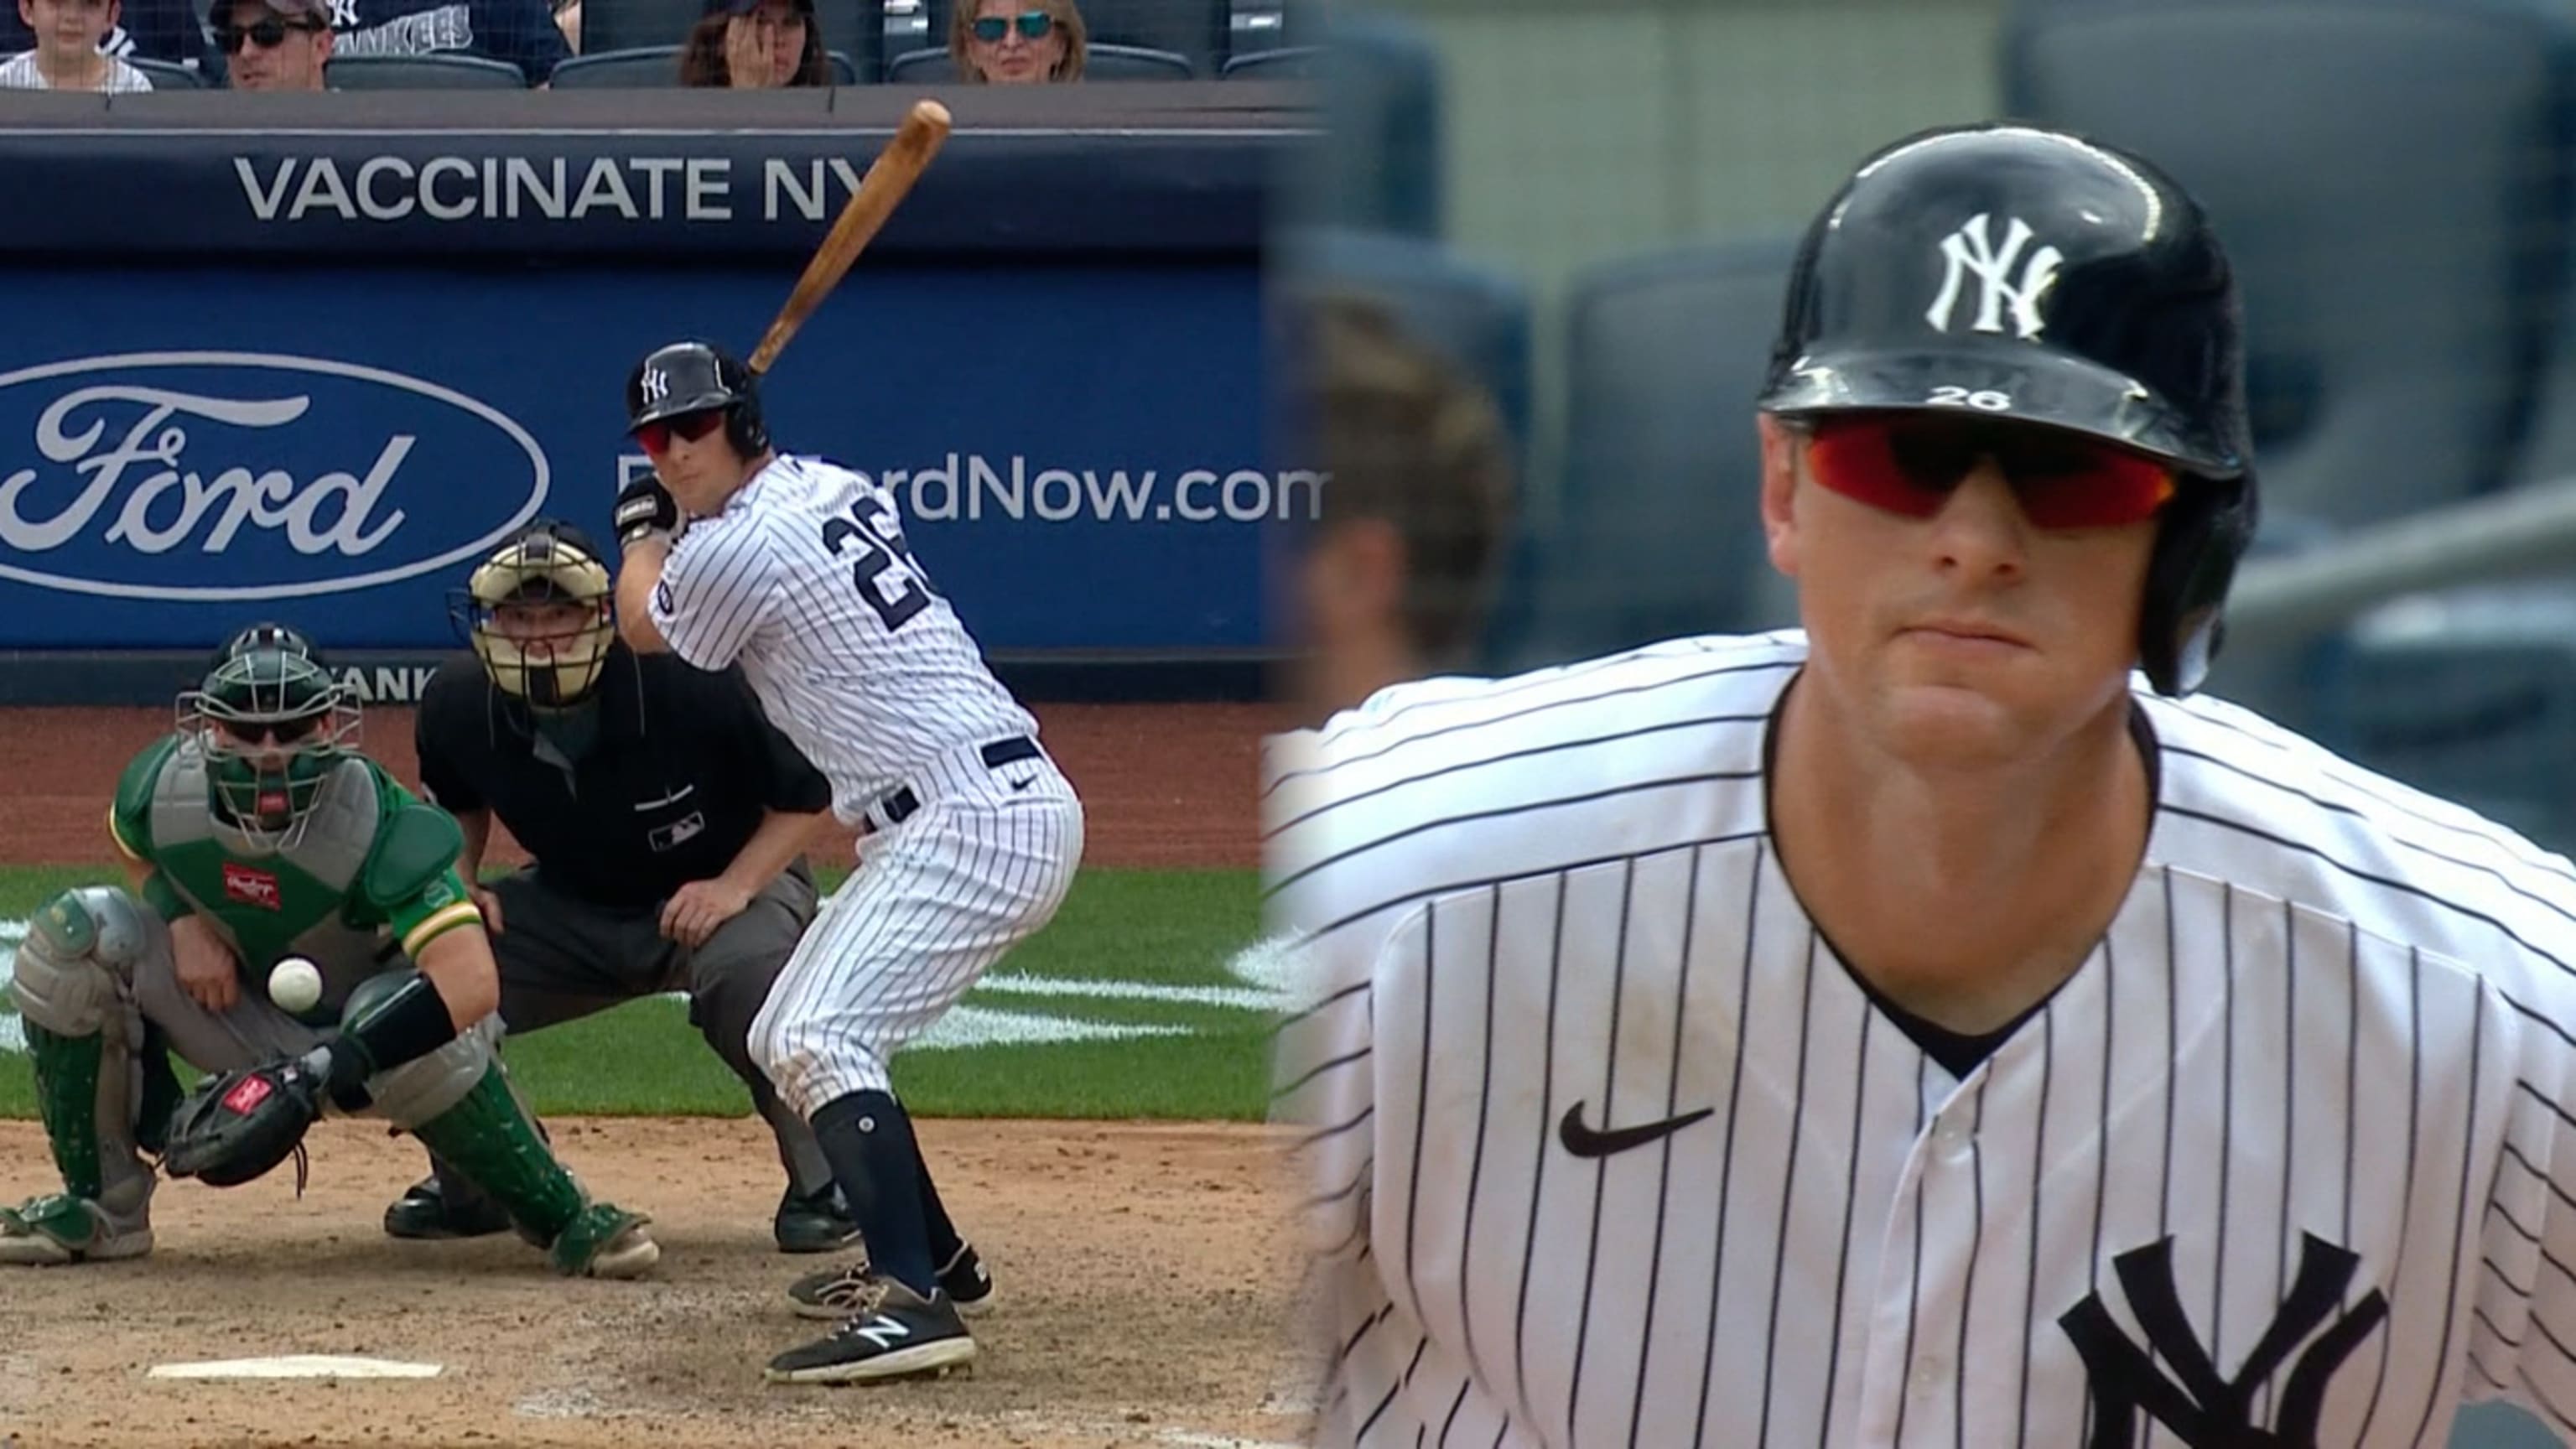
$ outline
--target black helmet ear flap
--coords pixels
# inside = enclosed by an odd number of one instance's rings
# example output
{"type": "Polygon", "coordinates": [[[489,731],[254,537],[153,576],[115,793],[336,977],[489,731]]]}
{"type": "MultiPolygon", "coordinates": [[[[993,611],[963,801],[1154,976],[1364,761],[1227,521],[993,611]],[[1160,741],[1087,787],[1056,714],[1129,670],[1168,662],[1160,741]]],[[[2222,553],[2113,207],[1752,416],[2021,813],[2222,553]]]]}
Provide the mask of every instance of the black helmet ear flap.
{"type": "Polygon", "coordinates": [[[2154,687],[2168,697],[2187,696],[2201,688],[2224,640],[2223,607],[2237,563],[2252,540],[2258,510],[2250,480],[2214,481],[2184,477],[2165,512],[2151,556],[2140,621],[2140,665],[2154,687]]]}

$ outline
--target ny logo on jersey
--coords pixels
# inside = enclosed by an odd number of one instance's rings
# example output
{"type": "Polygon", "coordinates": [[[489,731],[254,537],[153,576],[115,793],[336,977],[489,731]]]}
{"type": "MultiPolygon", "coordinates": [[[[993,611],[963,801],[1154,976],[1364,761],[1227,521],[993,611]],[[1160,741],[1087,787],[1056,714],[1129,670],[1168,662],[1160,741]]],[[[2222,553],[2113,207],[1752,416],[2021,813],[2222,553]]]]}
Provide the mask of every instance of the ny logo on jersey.
{"type": "Polygon", "coordinates": [[[2093,1409],[2086,1449],[2126,1449],[2137,1442],[2137,1414],[2141,1409],[2194,1449],[2228,1449],[2258,1445],[2273,1449],[2315,1449],[2324,1393],[2339,1367],[2387,1317],[2386,1299],[2376,1288],[2340,1316],[2300,1354],[2276,1400],[2269,1431],[2253,1426],[2250,1408],[2255,1389],[2270,1380],[2296,1347],[2334,1313],[2359,1264],[2358,1255],[2305,1233],[2300,1262],[2290,1293],[2233,1378],[2222,1378],[2189,1321],[2175,1281],[2171,1237],[2117,1256],[2114,1268],[2148,1343],[2142,1347],[2123,1334],[2096,1291],[2058,1319],[2086,1365],[2093,1409]]]}
{"type": "Polygon", "coordinates": [[[649,403],[658,403],[667,397],[669,389],[667,374],[659,368],[649,367],[644,370],[639,383],[639,391],[643,400],[649,403]]]}
{"type": "Polygon", "coordinates": [[[330,26],[336,30],[347,30],[359,28],[358,0],[330,0],[330,26]]]}
{"type": "Polygon", "coordinates": [[[2003,331],[2002,311],[2009,306],[2017,337],[2036,340],[2045,325],[2038,304],[2055,277],[2063,255],[2055,246],[2043,246],[2029,254],[2016,281],[2008,275],[2034,235],[2030,227],[2018,218],[2011,219],[2000,251],[1994,245],[1989,214],[1980,212],[1942,240],[1941,249],[1945,262],[1944,281],[1924,317],[1932,327],[1947,332],[1965,279],[1973,274],[1981,288],[1972,329],[1990,333],[2003,331]]]}

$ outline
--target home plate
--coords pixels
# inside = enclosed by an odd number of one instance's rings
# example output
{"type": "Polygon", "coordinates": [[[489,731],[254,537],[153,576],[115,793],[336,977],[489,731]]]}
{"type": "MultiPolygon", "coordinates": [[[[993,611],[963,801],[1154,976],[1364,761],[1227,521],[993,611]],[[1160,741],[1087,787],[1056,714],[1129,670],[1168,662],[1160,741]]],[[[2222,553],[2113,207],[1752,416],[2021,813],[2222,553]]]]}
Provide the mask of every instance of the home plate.
{"type": "Polygon", "coordinates": [[[220,1379],[363,1378],[429,1378],[441,1373],[441,1365],[376,1358],[316,1355],[290,1355],[229,1360],[154,1365],[147,1373],[152,1378],[220,1379]]]}

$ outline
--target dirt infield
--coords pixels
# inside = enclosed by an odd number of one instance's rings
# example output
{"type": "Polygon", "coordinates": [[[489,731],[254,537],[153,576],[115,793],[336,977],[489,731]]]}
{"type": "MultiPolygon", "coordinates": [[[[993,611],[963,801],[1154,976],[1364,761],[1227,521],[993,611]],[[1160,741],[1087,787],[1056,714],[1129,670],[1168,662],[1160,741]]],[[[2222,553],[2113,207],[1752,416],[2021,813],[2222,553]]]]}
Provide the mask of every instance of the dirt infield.
{"type": "MultiPolygon", "coordinates": [[[[1255,1128],[1042,1123],[925,1122],[922,1133],[962,1222],[995,1272],[997,1308],[976,1323],[983,1356],[971,1377],[865,1388],[778,1388],[759,1380],[765,1358],[828,1328],[792,1316],[780,1292],[795,1274],[832,1259],[780,1256],[768,1238],[778,1174],[766,1132],[754,1121],[557,1120],[550,1125],[567,1160],[598,1194],[651,1214],[665,1254],[653,1277],[627,1284],[560,1280],[515,1236],[448,1244],[400,1243],[378,1232],[380,1209],[420,1170],[416,1146],[365,1123],[327,1122],[317,1129],[308,1194],[295,1199],[291,1166],[234,1190],[166,1184],[156,1204],[157,1252],[135,1263],[0,1272],[0,1443],[158,1449],[243,1443],[516,1446],[1026,1446],[1030,1449],[1286,1444],[1301,1438],[1303,1377],[1281,1338],[1295,1271],[1281,1251],[1270,1153],[1255,1128]],[[364,1356],[440,1366],[430,1379],[221,1381],[151,1378],[154,1365],[299,1354],[364,1356]]],[[[46,1160],[33,1124],[0,1124],[0,1165],[22,1187],[46,1160]]]]}
{"type": "MultiPolygon", "coordinates": [[[[160,1250],[143,1262],[0,1275],[0,1446],[420,1445],[971,1446],[1059,1449],[1262,1446],[1299,1442],[1311,1366],[1289,1343],[1295,1268],[1284,1247],[1273,1155],[1260,1129],[1197,1125],[926,1121],[921,1129],[946,1195],[996,1274],[1000,1307],[977,1326],[985,1357],[972,1377],[867,1389],[772,1389],[757,1374],[766,1357],[823,1329],[789,1314],[780,1290],[822,1260],[777,1255],[767,1227],[781,1182],[767,1131],[755,1120],[551,1119],[566,1161],[598,1194],[650,1213],[666,1253],[654,1278],[625,1284],[561,1281],[514,1237],[460,1244],[397,1243],[378,1231],[381,1208],[422,1170],[416,1145],[372,1125],[332,1121],[316,1130],[311,1185],[299,1201],[289,1168],[232,1191],[168,1185],[155,1206],[160,1250]],[[154,1365],[296,1354],[356,1355],[440,1365],[429,1379],[210,1381],[150,1377],[154,1365]]],[[[1039,708],[1044,739],[1085,796],[1091,866],[1250,866],[1258,859],[1251,800],[1259,735],[1275,717],[1256,706],[1039,708]]],[[[0,710],[0,749],[27,788],[0,803],[0,864],[104,862],[103,817],[118,764],[168,724],[156,711],[0,710]]],[[[39,1129],[0,1122],[0,1199],[55,1185],[39,1129]]],[[[414,779],[407,709],[369,709],[365,745],[402,778],[414,779]]]]}

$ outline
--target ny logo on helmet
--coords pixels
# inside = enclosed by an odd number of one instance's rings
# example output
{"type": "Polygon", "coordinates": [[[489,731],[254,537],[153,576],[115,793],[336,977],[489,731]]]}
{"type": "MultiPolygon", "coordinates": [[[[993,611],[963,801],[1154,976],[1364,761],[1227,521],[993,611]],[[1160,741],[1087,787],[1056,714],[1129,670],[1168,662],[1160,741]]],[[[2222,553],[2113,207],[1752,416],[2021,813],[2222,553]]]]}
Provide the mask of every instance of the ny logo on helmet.
{"type": "Polygon", "coordinates": [[[2017,218],[2010,219],[2001,250],[1994,246],[1990,215],[1980,212],[1942,240],[1941,247],[1946,266],[1941,288],[1924,316],[1932,327],[1947,332],[1966,276],[1973,275],[1981,288],[1972,329],[1990,333],[2003,331],[2002,309],[2009,306],[2016,335],[2025,340],[2037,339],[2045,325],[2038,311],[2040,300],[2055,279],[2063,254],[2053,246],[2043,246],[2027,255],[2016,282],[2008,275],[2034,236],[2028,225],[2017,218]]]}
{"type": "Polygon", "coordinates": [[[640,382],[640,390],[644,401],[659,402],[665,398],[669,390],[667,374],[659,368],[646,368],[640,382]]]}

